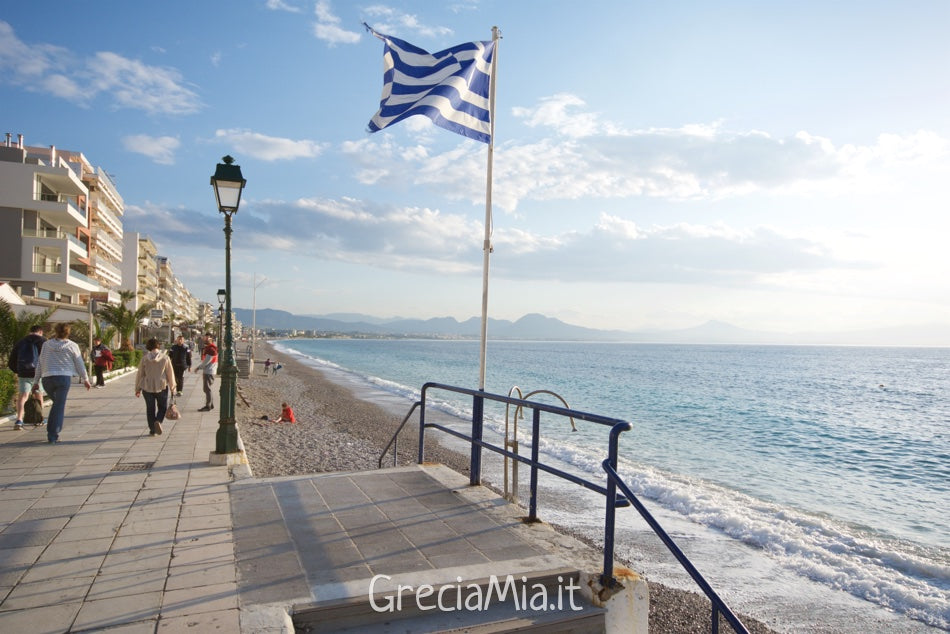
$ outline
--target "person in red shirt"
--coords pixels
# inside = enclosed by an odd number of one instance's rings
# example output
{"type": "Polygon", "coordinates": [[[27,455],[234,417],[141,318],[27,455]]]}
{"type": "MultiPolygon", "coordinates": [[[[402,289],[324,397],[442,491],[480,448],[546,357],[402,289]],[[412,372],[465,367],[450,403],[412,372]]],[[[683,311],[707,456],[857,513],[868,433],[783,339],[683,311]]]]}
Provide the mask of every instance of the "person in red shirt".
{"type": "Polygon", "coordinates": [[[212,410],[214,408],[212,396],[212,388],[218,361],[218,351],[211,333],[205,333],[205,344],[202,351],[201,360],[195,371],[201,370],[203,377],[203,388],[205,395],[206,403],[204,407],[197,410],[203,412],[212,410]]]}
{"type": "Polygon", "coordinates": [[[297,422],[293,411],[291,407],[285,402],[281,403],[282,410],[280,416],[273,421],[278,423],[282,422],[295,423],[297,422]]]}

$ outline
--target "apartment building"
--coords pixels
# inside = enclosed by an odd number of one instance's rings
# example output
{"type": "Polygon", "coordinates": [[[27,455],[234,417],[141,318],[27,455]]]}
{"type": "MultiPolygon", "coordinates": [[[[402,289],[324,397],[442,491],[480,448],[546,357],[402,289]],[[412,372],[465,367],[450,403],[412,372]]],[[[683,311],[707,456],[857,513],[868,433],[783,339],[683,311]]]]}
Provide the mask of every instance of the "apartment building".
{"type": "Polygon", "coordinates": [[[163,310],[167,317],[174,316],[176,322],[192,324],[197,322],[198,314],[198,303],[180,280],[175,276],[169,258],[158,255],[157,260],[159,287],[159,297],[157,303],[157,307],[163,310]]]}
{"type": "Polygon", "coordinates": [[[120,290],[133,290],[136,294],[133,310],[147,302],[160,307],[162,302],[168,302],[168,311],[193,324],[199,316],[199,303],[169,270],[161,276],[157,247],[148,236],[125,232],[123,227],[124,201],[105,169],[92,165],[82,153],[49,147],[26,146],[21,134],[14,140],[9,132],[0,146],[0,278],[29,305],[57,307],[54,320],[75,320],[87,314],[90,299],[118,303],[120,290]]]}
{"type": "Polygon", "coordinates": [[[39,148],[25,146],[20,135],[14,144],[9,134],[0,148],[0,254],[0,279],[5,280],[28,303],[57,304],[78,309],[88,300],[90,293],[101,291],[101,285],[90,273],[92,253],[89,226],[89,189],[82,179],[85,159],[76,153],[59,153],[55,147],[39,148]]]}

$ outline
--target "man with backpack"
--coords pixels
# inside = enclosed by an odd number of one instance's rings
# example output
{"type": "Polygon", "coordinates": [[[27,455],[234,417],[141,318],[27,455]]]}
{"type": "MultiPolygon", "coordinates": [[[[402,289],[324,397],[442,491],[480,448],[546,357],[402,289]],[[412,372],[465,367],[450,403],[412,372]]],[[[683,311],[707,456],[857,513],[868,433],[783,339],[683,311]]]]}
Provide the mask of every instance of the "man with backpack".
{"type": "Polygon", "coordinates": [[[14,429],[23,430],[24,407],[35,382],[35,371],[41,350],[46,340],[43,334],[43,325],[36,325],[30,328],[30,334],[25,337],[15,344],[8,360],[8,367],[18,375],[17,412],[14,429]]]}

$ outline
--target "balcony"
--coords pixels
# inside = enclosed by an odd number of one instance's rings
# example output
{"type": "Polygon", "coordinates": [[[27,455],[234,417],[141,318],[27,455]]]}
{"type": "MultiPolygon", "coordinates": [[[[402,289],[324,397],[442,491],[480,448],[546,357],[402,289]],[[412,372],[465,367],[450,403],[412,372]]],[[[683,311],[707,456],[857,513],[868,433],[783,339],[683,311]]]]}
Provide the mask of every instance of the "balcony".
{"type": "Polygon", "coordinates": [[[120,242],[116,240],[103,228],[97,226],[93,231],[95,249],[104,253],[116,260],[122,260],[123,246],[120,242]]]}
{"type": "Polygon", "coordinates": [[[121,284],[122,280],[122,275],[120,269],[110,262],[98,256],[94,256],[91,262],[96,276],[105,283],[104,286],[117,286],[121,284]]]}
{"type": "MultiPolygon", "coordinates": [[[[56,243],[68,243],[74,247],[72,251],[82,257],[88,257],[88,250],[85,244],[73,235],[60,229],[43,229],[39,230],[25,229],[21,232],[24,239],[24,252],[32,252],[33,248],[48,247],[52,247],[55,249],[61,245],[56,243]],[[42,240],[26,240],[30,238],[37,238],[42,240]]],[[[65,250],[59,249],[61,255],[65,255],[65,250]]]]}
{"type": "Polygon", "coordinates": [[[98,290],[99,286],[98,282],[71,268],[65,267],[60,263],[44,263],[33,264],[29,278],[44,289],[52,290],[65,295],[73,295],[79,292],[88,292],[98,290]]]}
{"type": "Polygon", "coordinates": [[[120,237],[123,236],[123,228],[122,224],[114,213],[109,209],[103,205],[98,205],[95,210],[95,220],[102,225],[110,230],[114,234],[120,237]]]}
{"type": "Polygon", "coordinates": [[[119,195],[115,186],[111,179],[102,167],[97,167],[94,172],[95,184],[100,195],[108,199],[111,207],[120,210],[123,208],[124,204],[122,197],[119,195]]]}
{"type": "Polygon", "coordinates": [[[32,207],[46,220],[52,225],[73,227],[78,226],[88,226],[88,210],[80,204],[79,196],[66,194],[45,192],[36,194],[32,207]]]}

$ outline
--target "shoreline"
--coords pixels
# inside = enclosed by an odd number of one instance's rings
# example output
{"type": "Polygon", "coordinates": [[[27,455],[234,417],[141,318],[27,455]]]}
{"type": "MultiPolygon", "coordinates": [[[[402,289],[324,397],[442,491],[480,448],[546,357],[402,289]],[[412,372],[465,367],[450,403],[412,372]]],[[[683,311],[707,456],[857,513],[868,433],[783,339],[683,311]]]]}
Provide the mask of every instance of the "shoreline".
{"type": "MultiPolygon", "coordinates": [[[[255,375],[238,380],[238,407],[236,412],[239,431],[254,477],[262,478],[299,475],[322,472],[376,470],[381,452],[402,420],[377,405],[359,398],[348,388],[327,378],[323,372],[298,361],[291,356],[275,352],[269,343],[262,341],[255,362],[255,375]],[[297,424],[272,423],[261,419],[264,415],[272,419],[279,415],[282,401],[288,402],[295,412],[297,424]],[[260,359],[278,359],[284,367],[275,375],[264,375],[260,359]]],[[[705,632],[710,630],[710,603],[701,593],[671,588],[647,579],[650,592],[650,631],[660,633],[705,632]]],[[[439,462],[464,475],[469,474],[469,458],[430,441],[426,447],[426,461],[439,462]]],[[[400,436],[399,465],[416,462],[418,437],[405,429],[400,436]]],[[[739,616],[753,634],[777,634],[775,630],[752,618],[739,616]]],[[[602,547],[564,527],[553,525],[554,529],[580,539],[599,551],[602,547]]],[[[391,451],[386,457],[384,466],[392,465],[391,451]]],[[[722,631],[728,632],[732,629],[724,621],[722,631]]]]}

